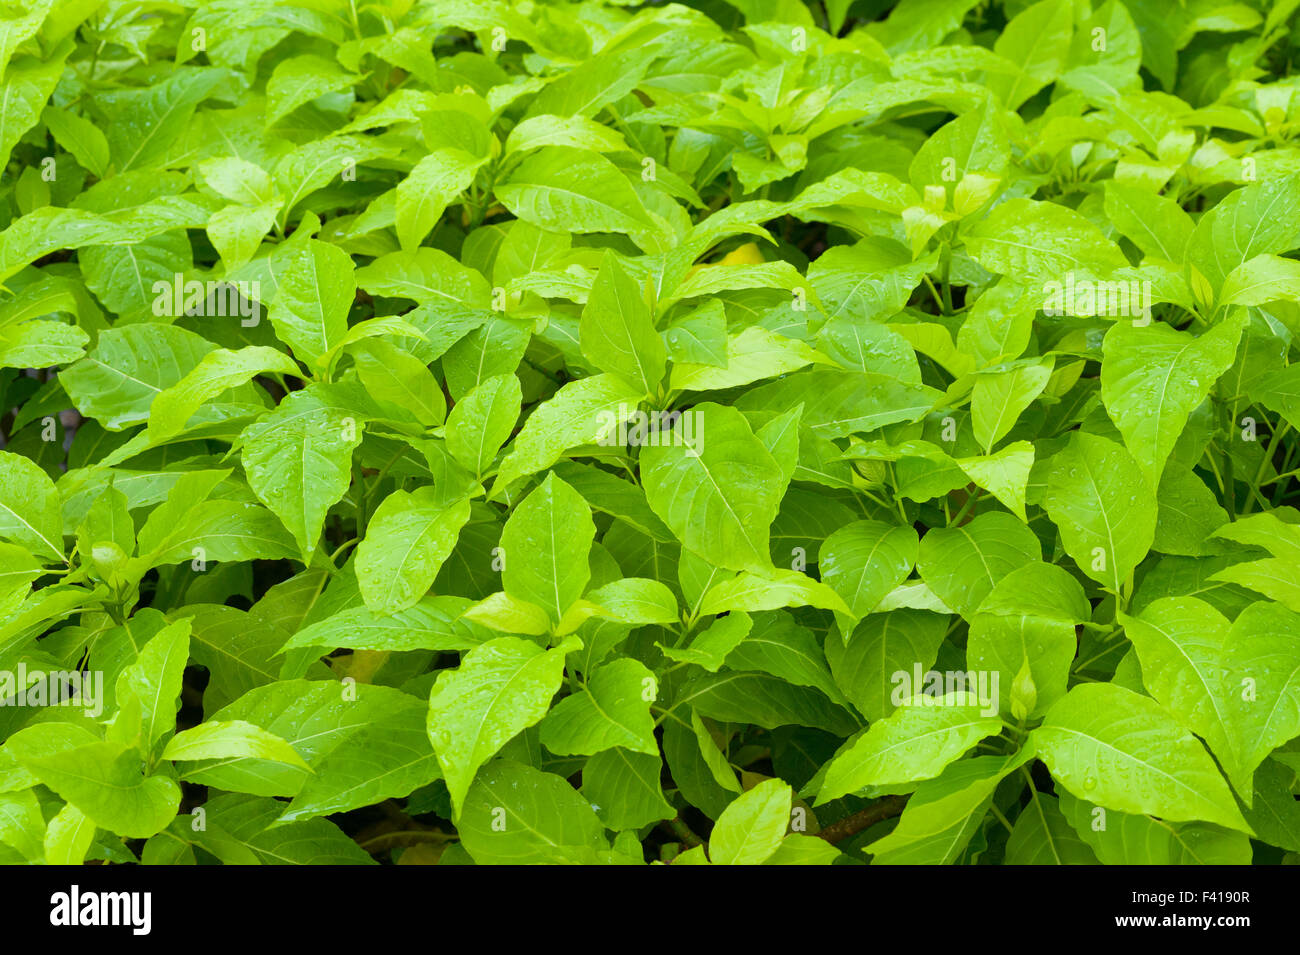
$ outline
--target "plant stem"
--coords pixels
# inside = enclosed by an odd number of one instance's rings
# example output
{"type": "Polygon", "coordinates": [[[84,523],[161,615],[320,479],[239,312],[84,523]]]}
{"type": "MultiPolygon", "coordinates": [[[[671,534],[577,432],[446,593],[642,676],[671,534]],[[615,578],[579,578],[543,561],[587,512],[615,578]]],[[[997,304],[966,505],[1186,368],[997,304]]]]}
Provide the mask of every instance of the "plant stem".
{"type": "Polygon", "coordinates": [[[353,469],[354,494],[356,506],[357,537],[363,536],[367,524],[367,518],[366,495],[362,472],[359,465],[354,464],[353,469]]]}
{"type": "Polygon", "coordinates": [[[688,825],[678,816],[672,819],[661,822],[661,826],[674,835],[684,844],[690,848],[703,845],[703,839],[692,831],[688,825]]]}
{"type": "Polygon", "coordinates": [[[942,314],[948,316],[953,314],[953,306],[950,280],[951,260],[951,247],[945,242],[941,255],[942,309],[942,314]]]}
{"type": "Polygon", "coordinates": [[[967,516],[973,509],[975,505],[981,496],[981,491],[977,489],[973,494],[969,495],[967,500],[955,518],[949,522],[951,526],[955,526],[960,525],[967,516]]]}
{"type": "Polygon", "coordinates": [[[944,301],[933,281],[927,274],[923,278],[924,282],[931,294],[936,306],[942,314],[944,306],[944,301]]]}
{"type": "Polygon", "coordinates": [[[888,796],[861,810],[822,829],[817,836],[834,844],[845,840],[869,828],[877,823],[901,814],[908,800],[908,796],[888,796]]]}
{"type": "Polygon", "coordinates": [[[1263,457],[1253,479],[1250,483],[1251,491],[1251,496],[1247,498],[1243,514],[1249,514],[1253,506],[1253,500],[1258,498],[1262,506],[1267,508],[1267,504],[1258,493],[1262,484],[1264,475],[1272,460],[1280,439],[1290,427],[1288,422],[1282,421],[1279,426],[1274,428],[1263,457]]]}

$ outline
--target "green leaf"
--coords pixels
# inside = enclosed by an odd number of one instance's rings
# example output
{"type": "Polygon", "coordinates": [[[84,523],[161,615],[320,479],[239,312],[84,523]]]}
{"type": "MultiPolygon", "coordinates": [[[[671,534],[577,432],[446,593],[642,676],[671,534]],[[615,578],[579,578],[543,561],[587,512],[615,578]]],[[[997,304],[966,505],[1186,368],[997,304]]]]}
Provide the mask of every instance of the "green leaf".
{"type": "Polygon", "coordinates": [[[608,619],[629,624],[649,624],[672,625],[680,621],[676,597],[667,586],[654,579],[629,577],[613,581],[589,593],[587,599],[599,609],[598,614],[608,619]]]}
{"type": "Polygon", "coordinates": [[[891,375],[820,369],[797,373],[748,391],[736,403],[741,410],[761,410],[781,414],[803,404],[802,422],[819,436],[833,439],[857,432],[870,432],[893,423],[917,421],[932,409],[942,394],[925,386],[903,381],[891,375]]]}
{"type": "Polygon", "coordinates": [[[618,375],[644,395],[654,395],[666,371],[666,348],[655,329],[652,310],[636,277],[616,254],[606,251],[583,311],[579,334],[584,356],[602,371],[618,375]]]}
{"type": "Polygon", "coordinates": [[[148,237],[124,247],[118,245],[87,245],[79,254],[81,269],[87,285],[109,309],[132,321],[151,321],[164,314],[175,317],[188,312],[222,315],[219,293],[210,292],[205,284],[197,295],[180,285],[178,276],[190,270],[192,263],[191,245],[185,235],[174,230],[148,237]]]}
{"type": "Polygon", "coordinates": [[[1035,454],[1033,445],[1027,441],[1015,441],[992,455],[957,458],[954,463],[976,484],[989,492],[1022,520],[1028,520],[1025,509],[1029,482],[1035,454]]]}
{"type": "Polygon", "coordinates": [[[979,605],[978,612],[1011,617],[1030,616],[1073,624],[1083,623],[1091,619],[1092,609],[1082,586],[1068,571],[1056,565],[1038,561],[1023,564],[1002,577],[979,605]]]}
{"type": "MultiPolygon", "coordinates": [[[[913,186],[922,194],[926,187],[942,184],[950,197],[954,196],[957,182],[970,174],[1003,177],[1010,159],[1010,143],[1000,124],[998,113],[991,98],[982,109],[970,111],[939,128],[918,151],[909,168],[909,177],[913,186]]],[[[1007,76],[996,76],[994,82],[1006,80],[1007,76]]]]}
{"type": "Polygon", "coordinates": [[[1074,433],[1069,444],[1052,458],[1043,505],[1059,529],[1063,547],[1085,574],[1117,595],[1149,550],[1155,534],[1157,507],[1154,493],[1133,456],[1113,441],[1084,432],[1074,433]]]}
{"type": "Polygon", "coordinates": [[[696,714],[689,720],[682,711],[674,711],[664,721],[663,746],[665,763],[683,799],[715,819],[741,788],[735,773],[702,723],[697,730],[691,723],[701,720],[696,714]],[[706,737],[707,747],[702,749],[706,737]]]}
{"type": "Polygon", "coordinates": [[[451,148],[436,150],[422,158],[396,187],[396,229],[402,249],[408,251],[415,249],[441,219],[448,205],[452,204],[473,182],[478,169],[485,163],[486,157],[476,157],[461,149],[451,148]]]}
{"type": "Polygon", "coordinates": [[[274,514],[259,505],[227,500],[209,500],[189,506],[184,494],[187,482],[181,480],[174,488],[165,514],[160,506],[141,529],[139,541],[141,556],[128,564],[128,576],[137,579],[152,567],[194,560],[192,570],[213,562],[230,562],[256,559],[282,559],[298,556],[294,541],[274,514]],[[180,506],[181,513],[174,513],[171,504],[175,500],[180,506]]]}
{"type": "Polygon", "coordinates": [[[232,155],[205,160],[197,164],[197,168],[205,183],[223,197],[229,200],[249,205],[258,205],[271,202],[275,194],[271,177],[264,169],[252,162],[232,155]]]}
{"type": "Polygon", "coordinates": [[[710,588],[699,605],[697,613],[709,615],[732,611],[766,611],[785,607],[814,606],[848,615],[851,609],[832,588],[797,571],[774,568],[769,568],[761,574],[743,572],[710,588]]]}
{"type": "Polygon", "coordinates": [[[498,760],[483,768],[464,800],[464,809],[458,814],[457,828],[466,849],[478,864],[590,864],[599,860],[597,853],[607,848],[601,823],[590,805],[560,777],[511,760],[498,760]]]}
{"type": "Polygon", "coordinates": [[[690,725],[698,744],[699,754],[713,779],[721,789],[737,793],[741,792],[740,784],[728,758],[697,712],[691,710],[690,725]]]}
{"type": "Polygon", "coordinates": [[[284,651],[304,647],[334,648],[348,647],[353,649],[396,652],[424,649],[446,652],[468,650],[491,638],[490,633],[460,618],[470,603],[467,599],[453,596],[424,597],[409,608],[391,615],[377,613],[365,607],[346,609],[317,621],[296,632],[283,646],[284,651]]]}
{"type": "Polygon", "coordinates": [[[1051,358],[1026,360],[1014,363],[1002,370],[994,370],[976,376],[971,402],[972,423],[975,436],[987,453],[1014,427],[1019,417],[1042,392],[1053,372],[1054,362],[1051,358]]]}
{"type": "Polygon", "coordinates": [[[1225,638],[1223,661],[1224,694],[1230,704],[1226,722],[1236,754],[1220,755],[1220,761],[1240,793],[1249,794],[1251,775],[1267,755],[1280,745],[1300,735],[1300,658],[1293,638],[1300,621],[1300,615],[1277,604],[1261,601],[1246,607],[1233,622],[1225,638]]]}
{"type": "Polygon", "coordinates": [[[1249,832],[1225,782],[1201,744],[1186,730],[1179,726],[1155,701],[1111,684],[1084,684],[1075,687],[1051,708],[1041,726],[1032,733],[1038,754],[1061,785],[1073,795],[1122,812],[1151,814],[1172,822],[1198,820],[1249,832]]]}
{"type": "MultiPolygon", "coordinates": [[[[1230,622],[1211,606],[1193,597],[1165,597],[1154,601],[1134,617],[1124,616],[1120,619],[1141,663],[1144,684],[1154,698],[1201,738],[1229,769],[1237,765],[1238,733],[1226,724],[1231,718],[1231,688],[1221,675],[1230,622]]],[[[1251,793],[1247,790],[1241,794],[1248,804],[1251,793]]]]}
{"type": "Polygon", "coordinates": [[[470,785],[480,767],[516,734],[543,719],[562,680],[566,646],[544,651],[536,643],[512,637],[502,637],[488,641],[465,654],[459,669],[441,672],[431,691],[427,731],[447,782],[457,818],[463,813],[470,785]]]}
{"type": "Polygon", "coordinates": [[[44,840],[46,825],[34,790],[29,789],[21,792],[0,793],[0,842],[15,849],[30,862],[37,863],[44,860],[44,840]]]}
{"type": "Polygon", "coordinates": [[[1017,65],[1019,69],[1015,76],[995,75],[990,78],[989,87],[1008,109],[1015,109],[1046,84],[1057,78],[1069,53],[1074,21],[1072,5],[1064,0],[1043,0],[1022,10],[1007,23],[994,45],[994,51],[1017,65]]]}
{"type": "Polygon", "coordinates": [[[1228,275],[1240,265],[1264,253],[1280,254],[1295,248],[1300,242],[1300,228],[1291,216],[1279,215],[1279,210],[1291,207],[1300,199],[1300,174],[1292,173],[1268,178],[1231,193],[1200,218],[1189,242],[1186,254],[1189,264],[1200,271],[1213,289],[1220,289],[1228,275]]]}
{"type": "MultiPolygon", "coordinates": [[[[761,573],[771,565],[768,547],[769,529],[780,502],[782,473],[779,465],[753,433],[743,416],[736,409],[706,402],[691,409],[696,418],[697,448],[681,444],[646,446],[641,455],[642,478],[650,507],[669,527],[686,548],[719,567],[761,573]]],[[[673,434],[681,434],[684,426],[679,423],[673,434]]]]}
{"type": "Polygon", "coordinates": [[[1231,305],[1259,306],[1274,301],[1300,301],[1300,263],[1278,256],[1265,254],[1246,261],[1233,270],[1226,278],[1217,303],[1224,306],[1231,305]]]}
{"type": "Polygon", "coordinates": [[[1009,838],[1006,851],[1006,863],[1017,865],[1086,865],[1097,864],[1097,859],[1093,852],[1072,828],[1061,811],[1055,797],[1034,792],[1030,801],[1017,818],[1009,838]]]}
{"type": "Polygon", "coordinates": [[[401,694],[389,693],[387,706],[315,763],[313,772],[279,818],[285,822],[304,820],[373,805],[390,798],[404,797],[436,780],[442,774],[427,733],[427,708],[421,700],[401,694]]]}
{"type": "Polygon", "coordinates": [[[672,818],[677,811],[665,800],[660,780],[664,768],[657,751],[653,755],[630,751],[621,747],[614,747],[595,754],[584,765],[582,773],[582,794],[592,805],[606,827],[617,831],[636,830],[660,820],[672,818]]]}
{"type": "Polygon", "coordinates": [[[40,257],[62,248],[81,248],[98,245],[136,243],[179,228],[201,228],[210,219],[210,211],[206,206],[179,196],[166,196],[157,200],[103,215],[77,208],[41,207],[19,218],[0,234],[0,280],[6,279],[40,257]]]}
{"type": "Polygon", "coordinates": [[[709,840],[710,862],[722,865],[748,865],[761,864],[772,856],[780,846],[791,819],[792,790],[788,784],[779,779],[768,779],[736,798],[719,817],[709,840]]]}
{"type": "MultiPolygon", "coordinates": [[[[273,800],[234,795],[222,795],[207,801],[207,834],[195,833],[187,823],[180,832],[228,864],[299,865],[367,865],[375,863],[358,845],[334,824],[324,819],[313,819],[287,823],[276,822],[282,805],[273,800]]],[[[168,833],[175,834],[175,823],[168,833]]]]}
{"type": "Polygon", "coordinates": [[[140,651],[134,663],[124,669],[117,679],[116,690],[117,699],[122,708],[113,732],[124,742],[137,742],[137,737],[132,734],[130,725],[122,722],[127,711],[127,700],[134,700],[138,705],[138,744],[140,751],[147,756],[157,741],[175,730],[184,673],[189,654],[191,625],[188,619],[182,619],[168,625],[151,638],[140,651]]]}
{"type": "Polygon", "coordinates": [[[1112,180],[1105,183],[1104,209],[1107,215],[1115,224],[1119,231],[1136,244],[1146,256],[1165,260],[1175,264],[1181,264],[1195,225],[1190,216],[1173,200],[1135,185],[1112,180]]]}
{"type": "Polygon", "coordinates": [[[343,70],[335,61],[311,54],[284,59],[276,65],[267,83],[266,126],[271,126],[294,110],[330,92],[351,86],[361,78],[343,70]]]}
{"type": "Polygon", "coordinates": [[[252,757],[294,764],[309,768],[307,764],[289,744],[279,737],[245,721],[209,721],[177,734],[169,740],[162,754],[162,759],[177,760],[252,757]]]}
{"type": "Polygon", "coordinates": [[[148,431],[152,441],[160,442],[182,432],[198,410],[211,399],[259,375],[274,373],[298,376],[300,371],[297,365],[283,353],[269,347],[252,346],[237,350],[219,349],[207,353],[181,380],[154,396],[149,410],[148,431]]]}
{"type": "Polygon", "coordinates": [[[279,285],[269,316],[278,338],[292,349],[295,356],[314,370],[320,370],[319,360],[341,342],[347,331],[348,313],[356,293],[357,286],[351,259],[342,249],[310,238],[291,258],[279,278],[279,285]]]}
{"type": "Polygon", "coordinates": [[[1291,791],[1296,771],[1275,760],[1266,760],[1259,768],[1254,779],[1254,797],[1251,810],[1245,813],[1247,820],[1261,840],[1289,851],[1300,851],[1300,809],[1291,791]]]}
{"type": "Polygon", "coordinates": [[[836,590],[848,605],[856,617],[862,617],[872,612],[884,597],[907,578],[916,562],[918,538],[914,528],[896,526],[877,521],[858,521],[836,530],[820,546],[818,565],[822,580],[836,590]]]}
{"type": "Polygon", "coordinates": [[[572,604],[582,595],[591,577],[588,556],[595,533],[589,506],[576,491],[552,474],[517,506],[506,523],[500,539],[505,558],[502,580],[506,593],[512,597],[544,608],[553,623],[558,623],[572,604]]]}
{"type": "Polygon", "coordinates": [[[503,205],[519,218],[549,231],[590,233],[595,232],[638,233],[653,229],[654,225],[632,186],[609,160],[594,152],[563,146],[547,146],[526,157],[504,182],[495,187],[496,196],[503,205]]]}
{"type": "MultiPolygon", "coordinates": [[[[409,729],[399,736],[399,728],[417,720],[423,725],[426,708],[420,699],[389,687],[330,681],[284,680],[257,687],[208,717],[219,722],[240,721],[250,723],[286,741],[312,769],[294,763],[249,756],[197,762],[184,768],[183,777],[198,784],[233,792],[245,792],[265,796],[296,796],[312,780],[323,776],[320,768],[324,760],[337,753],[341,764],[360,760],[378,781],[390,763],[398,739],[409,739],[409,729]],[[393,728],[394,748],[384,748],[371,735],[387,728],[393,728]]],[[[328,789],[344,778],[331,773],[321,784],[328,789]]],[[[283,804],[276,804],[276,816],[285,809],[283,804]]]]}
{"type": "Polygon", "coordinates": [[[592,443],[605,436],[644,396],[617,376],[602,374],[567,383],[532,412],[521,428],[499,470],[490,495],[495,498],[514,481],[550,467],[568,450],[583,444],[592,443]]]}
{"type": "Polygon", "coordinates": [[[1101,379],[1103,400],[1108,413],[1124,437],[1124,441],[1152,488],[1159,487],[1162,470],[1192,411],[1204,400],[1220,376],[1232,365],[1246,314],[1240,310],[1198,338],[1157,323],[1142,327],[1119,321],[1107,334],[1101,379]]]}
{"type": "Polygon", "coordinates": [[[449,394],[456,401],[488,378],[514,372],[523,359],[534,329],[533,323],[526,320],[506,317],[494,317],[449,348],[442,359],[449,394]]]}
{"type": "Polygon", "coordinates": [[[462,616],[462,620],[507,633],[533,635],[543,635],[549,633],[555,626],[545,609],[527,601],[514,598],[504,592],[497,592],[469,607],[462,616]]]}
{"type": "Polygon", "coordinates": [[[1250,839],[1243,833],[1204,823],[1174,823],[1144,815],[1135,815],[1108,810],[1076,798],[1067,791],[1060,791],[1059,807],[1076,832],[1105,865],[1241,865],[1249,863],[1251,856],[1250,839]]]}
{"type": "Polygon", "coordinates": [[[0,76],[4,73],[14,52],[27,40],[36,34],[45,20],[52,5],[52,0],[22,0],[6,7],[3,17],[0,21],[0,76]]]}
{"type": "Polygon", "coordinates": [[[548,146],[564,146],[601,152],[617,152],[627,148],[626,142],[619,133],[583,116],[566,116],[546,114],[528,116],[513,127],[506,139],[502,154],[506,156],[548,146]]]}
{"type": "Polygon", "coordinates": [[[1028,716],[1040,716],[1065,693],[1071,666],[1079,649],[1074,623],[1031,615],[1001,615],[979,613],[971,620],[967,642],[967,665],[976,672],[996,674],[1000,697],[998,702],[1002,711],[1011,715],[1016,682],[1025,665],[1035,700],[1028,708],[1028,716]]]}
{"type": "Polygon", "coordinates": [[[276,215],[283,205],[283,200],[277,199],[254,206],[231,205],[212,214],[206,225],[207,236],[228,271],[233,271],[247,264],[257,253],[267,232],[275,225],[276,215]]]}
{"type": "Polygon", "coordinates": [[[116,742],[96,742],[44,756],[24,758],[23,762],[43,783],[100,827],[129,838],[147,838],[162,830],[176,814],[181,800],[181,788],[171,779],[164,776],[146,776],[141,773],[139,753],[132,747],[116,742]]]}
{"type": "Polygon", "coordinates": [[[894,695],[899,684],[897,673],[912,674],[917,665],[924,674],[934,662],[945,635],[945,618],[935,613],[909,609],[896,609],[887,613],[872,614],[864,619],[853,631],[847,642],[828,637],[825,646],[825,655],[836,683],[853,706],[870,722],[881,720],[895,710],[894,695]]]}
{"type": "Polygon", "coordinates": [[[53,865],[82,865],[96,835],[96,825],[81,810],[70,804],[65,804],[61,810],[49,821],[44,838],[44,852],[47,863],[53,865]]]}
{"type": "Polygon", "coordinates": [[[914,782],[934,778],[976,743],[1002,730],[1002,720],[987,714],[985,706],[971,693],[962,691],[936,696],[913,696],[889,716],[872,724],[866,733],[829,765],[817,801],[821,804],[867,787],[914,782]]]}
{"type": "Polygon", "coordinates": [[[1228,514],[1218,503],[1217,496],[1191,468],[1177,463],[1164,468],[1157,495],[1159,509],[1153,549],[1161,553],[1195,556],[1209,555],[1217,551],[1218,545],[1210,539],[1211,535],[1227,521],[1228,514]]]}
{"type": "Polygon", "coordinates": [[[764,865],[832,865],[844,855],[828,842],[820,838],[792,832],[784,838],[776,851],[764,861],[764,865]]]}
{"type": "Polygon", "coordinates": [[[107,96],[114,119],[107,127],[107,137],[113,162],[119,175],[128,171],[154,169],[164,164],[191,119],[198,104],[212,93],[225,74],[225,70],[214,68],[181,68],[158,84],[144,89],[126,89],[107,96]]]}
{"type": "Polygon", "coordinates": [[[88,336],[80,329],[54,321],[42,321],[38,320],[15,324],[0,328],[0,368],[9,367],[16,368],[43,367],[73,362],[83,357],[88,336]]]}
{"type": "Polygon", "coordinates": [[[1035,292],[1004,277],[976,299],[958,332],[956,345],[959,351],[972,357],[977,368],[985,368],[1020,357],[1029,342],[1035,315],[1043,301],[1035,299],[1035,292]]]}
{"type": "Polygon", "coordinates": [[[369,161],[393,156],[393,151],[376,137],[340,136],[306,142],[280,157],[274,164],[272,175],[275,190],[286,198],[279,216],[280,228],[287,227],[292,213],[305,198],[326,186],[342,173],[369,161]]]}
{"type": "Polygon", "coordinates": [[[621,658],[598,666],[580,690],[560,701],[540,723],[541,742],[550,751],[558,755],[590,755],[619,746],[634,753],[658,755],[658,745],[654,737],[654,722],[649,709],[657,694],[657,681],[645,666],[631,658],[621,658]]]}
{"type": "Polygon", "coordinates": [[[866,849],[873,854],[872,863],[878,865],[903,864],[952,864],[964,852],[988,811],[994,791],[1000,781],[1028,759],[1030,754],[1024,750],[1011,757],[981,756],[952,763],[939,777],[921,783],[909,800],[895,829],[888,835],[870,844],[866,849]]]}
{"type": "Polygon", "coordinates": [[[427,594],[444,562],[455,547],[460,531],[470,517],[470,502],[467,497],[449,501],[440,489],[426,486],[409,493],[401,490],[395,491],[380,504],[367,527],[365,538],[358,547],[355,564],[358,584],[367,608],[379,614],[394,614],[414,606],[427,594]]]}
{"type": "Polygon", "coordinates": [[[741,641],[753,625],[752,617],[742,611],[735,611],[719,617],[708,627],[696,635],[686,647],[670,647],[658,645],[666,657],[675,661],[695,664],[710,672],[716,672],[721,668],[729,654],[741,641]]]}
{"type": "Polygon", "coordinates": [[[84,359],[61,372],[60,380],[73,403],[82,414],[97,419],[107,429],[116,431],[149,420],[152,402],[158,395],[176,385],[198,366],[204,356],[216,347],[194,333],[172,325],[140,324],[106,330],[100,334],[96,347],[84,359]]]}
{"type": "Polygon", "coordinates": [[[448,451],[464,466],[481,479],[498,452],[513,432],[522,405],[522,393],[518,378],[511,373],[487,378],[456,402],[446,419],[446,439],[448,451]]]}
{"type": "Polygon", "coordinates": [[[1213,532],[1213,536],[1264,549],[1275,556],[1268,559],[1236,563],[1215,573],[1211,579],[1233,582],[1264,594],[1293,610],[1300,611],[1300,593],[1288,569],[1300,555],[1300,529],[1280,518],[1283,510],[1246,516],[1234,522],[1224,524],[1213,532]]]}
{"type": "Polygon", "coordinates": [[[13,544],[0,544],[0,556],[4,569],[0,571],[0,607],[12,608],[20,604],[31,591],[31,583],[45,573],[39,560],[32,553],[29,548],[13,544]]]}
{"type": "Polygon", "coordinates": [[[1026,284],[1042,285],[1054,281],[1058,282],[1070,272],[1103,278],[1128,264],[1121,252],[1094,224],[1067,206],[1021,198],[1013,198],[999,205],[984,219],[971,228],[967,235],[967,247],[972,257],[985,269],[1003,275],[1009,275],[1026,284]]]}
{"type": "MultiPolygon", "coordinates": [[[[407,410],[423,425],[430,427],[442,424],[446,415],[446,399],[441,385],[421,359],[377,337],[372,337],[349,345],[361,382],[372,397],[389,402],[407,410]]],[[[362,326],[354,326],[353,331],[359,330],[362,326]]]]}
{"type": "Polygon", "coordinates": [[[351,481],[351,454],[361,441],[363,421],[310,387],[289,395],[275,410],[247,427],[240,436],[243,446],[241,457],[251,489],[281,520],[297,542],[305,563],[315,551],[327,511],[345,495],[351,481]]]}
{"type": "MultiPolygon", "coordinates": [[[[0,74],[5,78],[0,90],[0,102],[4,105],[0,117],[0,158],[7,164],[13,148],[25,134],[43,118],[49,126],[48,111],[43,117],[42,110],[57,85],[65,67],[66,52],[61,56],[55,56],[46,62],[34,62],[25,58],[5,74],[1,65],[0,74]]],[[[64,125],[65,136],[56,134],[62,144],[67,138],[64,125]]],[[[107,148],[100,132],[99,138],[106,154],[107,148]]],[[[0,44],[0,55],[4,48],[0,44]]],[[[102,174],[102,167],[97,174],[102,174]]]]}
{"type": "Polygon", "coordinates": [[[820,645],[810,630],[798,625],[789,613],[778,612],[760,614],[751,628],[725,659],[731,669],[767,672],[793,685],[816,688],[836,703],[847,703],[832,675],[820,645]]]}
{"type": "Polygon", "coordinates": [[[965,525],[932,529],[921,539],[916,564],[921,577],[945,604],[968,616],[976,610],[1000,580],[1021,566],[1041,558],[1041,546],[1031,530],[1011,515],[995,512],[981,514],[965,525]]]}
{"type": "Polygon", "coordinates": [[[63,560],[62,509],[58,493],[47,475],[35,464],[25,457],[6,451],[0,451],[0,536],[29,549],[32,553],[46,560],[63,560]]]}
{"type": "Polygon", "coordinates": [[[672,706],[688,704],[701,714],[720,721],[754,723],[767,729],[788,725],[796,725],[822,729],[841,735],[849,735],[858,728],[858,723],[847,710],[833,703],[821,692],[811,688],[796,686],[767,673],[723,671],[694,677],[682,688],[672,706]]]}

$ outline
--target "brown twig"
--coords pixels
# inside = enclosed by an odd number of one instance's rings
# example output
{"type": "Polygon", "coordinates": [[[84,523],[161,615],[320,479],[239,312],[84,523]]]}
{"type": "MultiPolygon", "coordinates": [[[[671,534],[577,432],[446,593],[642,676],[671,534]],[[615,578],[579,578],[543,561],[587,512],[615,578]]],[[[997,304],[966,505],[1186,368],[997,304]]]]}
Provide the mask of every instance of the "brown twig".
{"type": "Polygon", "coordinates": [[[703,840],[689,828],[687,824],[679,816],[670,820],[666,820],[660,823],[661,827],[670,832],[689,849],[703,844],[703,840]]]}
{"type": "Polygon", "coordinates": [[[889,796],[861,810],[822,829],[817,835],[830,843],[837,843],[853,836],[884,820],[900,815],[907,802],[907,796],[889,796]]]}

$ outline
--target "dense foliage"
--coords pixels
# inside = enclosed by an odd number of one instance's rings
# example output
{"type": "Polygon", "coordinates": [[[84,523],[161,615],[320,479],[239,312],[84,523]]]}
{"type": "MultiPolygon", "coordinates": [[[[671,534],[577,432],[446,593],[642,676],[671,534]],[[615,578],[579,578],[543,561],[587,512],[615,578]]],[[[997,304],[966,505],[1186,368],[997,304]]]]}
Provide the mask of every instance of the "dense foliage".
{"type": "Polygon", "coordinates": [[[614,0],[9,0],[0,4],[0,435],[0,860],[7,862],[286,863],[1280,863],[1300,852],[1300,511],[1293,509],[1300,466],[1300,176],[1297,0],[901,0],[728,0],[642,5],[614,0]]]}

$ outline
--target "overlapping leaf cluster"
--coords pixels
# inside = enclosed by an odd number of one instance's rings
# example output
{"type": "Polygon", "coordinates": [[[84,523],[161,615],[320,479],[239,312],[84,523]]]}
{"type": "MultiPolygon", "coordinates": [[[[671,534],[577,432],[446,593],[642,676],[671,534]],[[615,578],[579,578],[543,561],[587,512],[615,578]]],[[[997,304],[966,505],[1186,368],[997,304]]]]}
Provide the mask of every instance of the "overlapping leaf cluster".
{"type": "Polygon", "coordinates": [[[709,0],[685,4],[484,0],[15,0],[0,6],[0,431],[0,862],[293,863],[1232,863],[1293,861],[1300,848],[1300,512],[1292,508],[1300,459],[1300,177],[1297,0],[901,0],[709,0]],[[80,697],[56,706],[44,673],[82,673],[80,697]]]}

